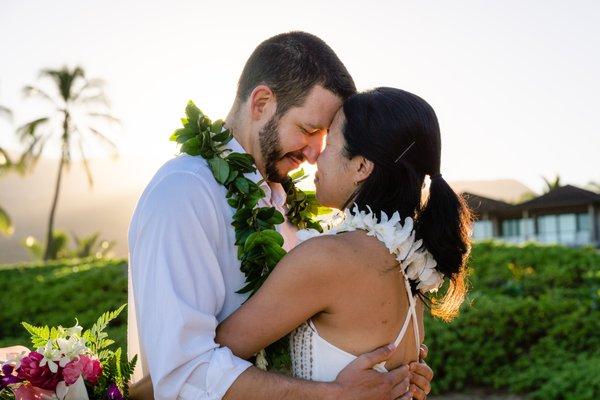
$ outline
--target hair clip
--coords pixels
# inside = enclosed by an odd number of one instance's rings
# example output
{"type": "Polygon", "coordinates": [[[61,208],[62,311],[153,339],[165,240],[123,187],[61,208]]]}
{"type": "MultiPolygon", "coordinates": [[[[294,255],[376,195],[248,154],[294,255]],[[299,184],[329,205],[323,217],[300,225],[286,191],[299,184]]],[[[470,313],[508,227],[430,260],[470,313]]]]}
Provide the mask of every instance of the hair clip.
{"type": "Polygon", "coordinates": [[[415,141],[413,141],[402,153],[399,157],[398,156],[394,162],[395,163],[397,163],[405,154],[415,143],[415,141]]]}

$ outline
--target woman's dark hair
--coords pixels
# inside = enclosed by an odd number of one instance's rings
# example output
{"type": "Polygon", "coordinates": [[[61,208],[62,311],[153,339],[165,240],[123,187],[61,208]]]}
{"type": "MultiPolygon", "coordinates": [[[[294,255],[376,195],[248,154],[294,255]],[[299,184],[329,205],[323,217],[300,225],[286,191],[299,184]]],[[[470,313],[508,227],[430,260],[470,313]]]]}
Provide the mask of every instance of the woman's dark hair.
{"type": "Polygon", "coordinates": [[[263,84],[269,86],[276,96],[277,102],[277,114],[281,116],[290,108],[302,104],[310,90],[318,83],[344,100],[357,92],[353,79],[344,65],[331,48],[322,40],[316,36],[305,32],[295,31],[274,36],[261,43],[253,52],[247,61],[239,79],[236,98],[243,103],[257,86],[263,84]]]}
{"type": "Polygon", "coordinates": [[[355,203],[362,210],[366,210],[368,205],[377,215],[384,211],[389,217],[397,210],[402,218],[410,217],[414,219],[417,238],[423,239],[424,245],[437,261],[436,269],[450,279],[450,285],[443,298],[431,301],[433,315],[449,320],[456,316],[467,292],[466,278],[467,274],[466,262],[470,251],[469,229],[472,221],[470,212],[464,200],[456,194],[440,174],[441,145],[439,124],[435,112],[429,104],[416,95],[399,89],[383,87],[354,95],[345,101],[343,108],[346,120],[343,130],[346,157],[363,156],[374,164],[373,172],[358,188],[353,198],[348,201],[355,203]],[[423,205],[422,190],[426,174],[432,177],[428,200],[423,205]]]}

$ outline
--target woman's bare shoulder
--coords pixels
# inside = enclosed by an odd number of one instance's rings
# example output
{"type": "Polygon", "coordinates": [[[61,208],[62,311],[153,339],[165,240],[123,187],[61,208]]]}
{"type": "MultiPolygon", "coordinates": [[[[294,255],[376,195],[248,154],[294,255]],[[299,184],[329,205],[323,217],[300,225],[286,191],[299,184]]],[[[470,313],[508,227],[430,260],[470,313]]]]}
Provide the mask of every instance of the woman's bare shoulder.
{"type": "Polygon", "coordinates": [[[309,239],[295,247],[286,257],[291,262],[295,264],[301,264],[308,269],[316,266],[320,273],[329,272],[335,274],[354,272],[373,264],[382,265],[390,258],[389,252],[381,242],[362,231],[352,231],[331,235],[323,235],[309,239]]]}

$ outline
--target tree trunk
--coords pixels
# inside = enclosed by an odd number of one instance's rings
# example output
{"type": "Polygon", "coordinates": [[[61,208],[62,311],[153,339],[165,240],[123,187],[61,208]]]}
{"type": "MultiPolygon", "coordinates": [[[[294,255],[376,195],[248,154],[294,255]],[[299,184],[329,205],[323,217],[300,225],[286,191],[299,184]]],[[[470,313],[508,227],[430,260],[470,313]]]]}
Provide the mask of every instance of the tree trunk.
{"type": "Polygon", "coordinates": [[[44,261],[48,261],[50,257],[50,250],[52,249],[53,241],[54,220],[58,201],[60,188],[64,166],[64,157],[61,153],[61,157],[59,163],[59,167],[55,186],[55,190],[49,218],[47,233],[46,247],[44,257],[44,261]]]}
{"type": "Polygon", "coordinates": [[[69,119],[69,114],[65,112],[65,118],[63,122],[63,132],[61,154],[55,187],[54,195],[49,217],[47,234],[46,247],[44,255],[44,261],[48,261],[50,257],[50,251],[53,245],[54,239],[53,235],[55,214],[56,212],[64,166],[66,161],[68,141],[69,119]]]}

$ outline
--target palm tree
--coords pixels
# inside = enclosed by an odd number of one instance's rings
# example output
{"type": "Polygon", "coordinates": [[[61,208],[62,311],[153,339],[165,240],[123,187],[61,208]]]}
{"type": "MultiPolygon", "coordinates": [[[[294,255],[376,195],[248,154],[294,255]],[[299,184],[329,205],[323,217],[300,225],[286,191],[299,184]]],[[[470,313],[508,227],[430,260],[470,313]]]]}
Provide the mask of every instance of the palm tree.
{"type": "Polygon", "coordinates": [[[96,125],[102,122],[118,122],[120,121],[109,113],[109,104],[103,90],[103,81],[96,79],[87,79],[84,70],[78,66],[71,69],[65,66],[60,69],[43,69],[39,77],[52,82],[56,93],[54,96],[38,87],[30,86],[25,86],[23,90],[26,96],[35,96],[50,103],[54,107],[48,115],[42,116],[29,122],[18,129],[18,134],[23,143],[28,145],[20,160],[23,165],[34,166],[48,142],[53,140],[58,141],[60,148],[60,156],[52,203],[48,223],[44,260],[48,260],[52,246],[55,215],[60,191],[63,171],[71,165],[73,151],[75,146],[82,161],[90,187],[93,185],[93,179],[85,149],[85,142],[91,139],[97,141],[110,148],[115,156],[118,148],[96,125]]]}
{"type": "MultiPolygon", "coordinates": [[[[7,212],[0,206],[0,234],[6,235],[8,236],[12,234],[14,229],[12,222],[7,212]]],[[[12,161],[7,151],[0,146],[0,175],[4,174],[12,165],[12,161]]],[[[12,113],[10,109],[4,106],[0,105],[0,117],[2,117],[10,120],[12,117],[12,113]]]]}
{"type": "Polygon", "coordinates": [[[544,193],[547,193],[562,186],[560,176],[557,174],[553,180],[550,180],[545,177],[541,176],[544,181],[546,185],[545,190],[544,188],[544,193]]]}

